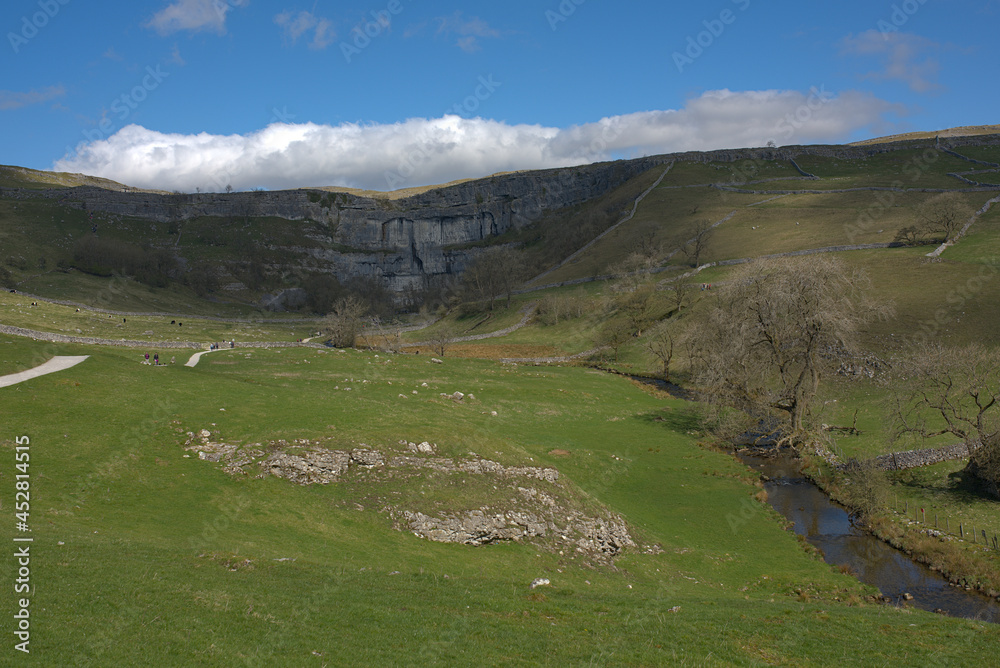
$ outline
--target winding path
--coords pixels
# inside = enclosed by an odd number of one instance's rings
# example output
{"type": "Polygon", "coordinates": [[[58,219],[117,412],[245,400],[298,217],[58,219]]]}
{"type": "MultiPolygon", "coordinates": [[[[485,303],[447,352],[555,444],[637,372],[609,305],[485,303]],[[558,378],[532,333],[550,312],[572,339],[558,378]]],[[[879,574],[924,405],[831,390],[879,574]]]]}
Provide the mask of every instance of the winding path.
{"type": "Polygon", "coordinates": [[[216,352],[216,350],[204,350],[195,353],[191,356],[184,366],[189,367],[195,367],[200,360],[201,356],[202,356],[211,352],[216,352]]]}
{"type": "Polygon", "coordinates": [[[645,197],[658,187],[667,174],[674,165],[674,161],[671,161],[656,181],[646,190],[637,197],[630,212],[620,220],[579,249],[564,259],[556,265],[540,274],[526,283],[526,285],[537,282],[547,275],[557,270],[573,260],[586,251],[603,238],[633,218],[639,205],[645,197]]]}
{"type": "Polygon", "coordinates": [[[42,364],[31,369],[11,374],[0,376],[0,387],[5,387],[38,377],[49,374],[68,369],[86,360],[89,356],[85,355],[83,356],[56,356],[42,364]]]}

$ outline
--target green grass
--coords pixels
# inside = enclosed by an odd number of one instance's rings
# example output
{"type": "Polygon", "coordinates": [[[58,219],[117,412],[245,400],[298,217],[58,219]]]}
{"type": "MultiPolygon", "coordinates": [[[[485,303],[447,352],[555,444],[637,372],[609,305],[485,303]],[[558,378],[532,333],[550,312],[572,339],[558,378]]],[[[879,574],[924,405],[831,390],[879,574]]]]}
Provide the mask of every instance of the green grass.
{"type": "MultiPolygon", "coordinates": [[[[685,404],[648,395],[623,379],[584,369],[512,367],[472,359],[432,365],[417,357],[302,350],[222,351],[193,369],[143,367],[125,350],[48,345],[45,354],[91,354],[90,360],[70,370],[4,389],[7,458],[15,435],[31,436],[33,555],[33,652],[45,663],[88,665],[143,662],[170,665],[316,665],[346,663],[583,663],[834,663],[845,659],[844,647],[885,657],[936,657],[936,661],[971,662],[1000,638],[994,626],[844,602],[870,591],[806,553],[768,508],[754,501],[750,472],[726,455],[703,450],[687,433],[695,424],[685,404]],[[323,437],[339,448],[362,443],[391,450],[399,439],[431,440],[449,457],[472,451],[504,462],[557,466],[567,490],[624,515],[642,545],[662,544],[663,554],[628,553],[614,568],[583,569],[572,558],[527,544],[472,547],[431,543],[393,529],[376,505],[356,510],[356,485],[299,487],[280,479],[231,478],[212,463],[184,457],[184,432],[207,428],[233,443],[323,437]],[[453,390],[476,393],[477,402],[461,405],[437,397],[453,390]],[[526,585],[542,575],[554,585],[531,592],[526,585]],[[555,448],[570,451],[568,458],[548,454],[555,448]]],[[[0,361],[30,353],[38,344],[3,338],[0,361]]],[[[409,499],[431,480],[389,483],[409,499]]],[[[436,491],[434,500],[447,504],[473,500],[436,491]]],[[[0,573],[10,581],[12,561],[4,559],[0,573]]],[[[9,488],[12,475],[6,467],[0,474],[9,488]]]]}
{"type": "Polygon", "coordinates": [[[32,299],[22,294],[0,293],[0,321],[7,325],[72,336],[149,341],[185,341],[199,343],[219,342],[234,339],[238,341],[294,341],[314,335],[319,321],[282,323],[274,314],[267,314],[268,322],[259,320],[264,314],[252,314],[255,321],[240,324],[206,319],[163,316],[128,316],[110,315],[85,308],[81,309],[32,299]],[[169,323],[179,321],[180,325],[169,323]]]}

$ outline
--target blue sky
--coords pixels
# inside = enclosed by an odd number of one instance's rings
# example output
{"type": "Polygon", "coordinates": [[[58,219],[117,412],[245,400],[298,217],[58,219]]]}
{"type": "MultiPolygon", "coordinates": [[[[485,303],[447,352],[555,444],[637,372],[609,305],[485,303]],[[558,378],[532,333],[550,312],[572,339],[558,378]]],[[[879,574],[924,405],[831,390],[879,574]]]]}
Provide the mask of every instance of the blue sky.
{"type": "Polygon", "coordinates": [[[261,0],[166,0],[90,3],[79,0],[6,0],[0,12],[2,74],[0,80],[1,163],[102,175],[132,185],[182,191],[341,185],[385,190],[519,169],[550,167],[676,151],[798,143],[837,143],[906,131],[1000,123],[998,96],[1000,0],[925,0],[814,3],[750,0],[609,3],[599,0],[551,0],[478,4],[423,0],[276,2],[261,0]]]}

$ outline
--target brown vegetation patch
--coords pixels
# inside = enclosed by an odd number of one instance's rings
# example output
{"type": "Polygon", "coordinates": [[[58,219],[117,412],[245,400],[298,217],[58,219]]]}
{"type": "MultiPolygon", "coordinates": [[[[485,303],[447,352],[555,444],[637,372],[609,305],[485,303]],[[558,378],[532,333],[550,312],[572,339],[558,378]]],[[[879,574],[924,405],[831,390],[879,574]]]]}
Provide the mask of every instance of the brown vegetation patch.
{"type": "Polygon", "coordinates": [[[563,449],[553,449],[547,453],[552,456],[563,457],[567,457],[571,455],[570,451],[563,449]]]}
{"type": "MultiPolygon", "coordinates": [[[[447,346],[446,351],[446,357],[486,359],[520,358],[542,358],[566,356],[566,353],[552,346],[521,344],[461,343],[447,346]]],[[[420,346],[406,349],[407,352],[419,352],[420,356],[440,357],[439,353],[428,346],[420,346]]]]}

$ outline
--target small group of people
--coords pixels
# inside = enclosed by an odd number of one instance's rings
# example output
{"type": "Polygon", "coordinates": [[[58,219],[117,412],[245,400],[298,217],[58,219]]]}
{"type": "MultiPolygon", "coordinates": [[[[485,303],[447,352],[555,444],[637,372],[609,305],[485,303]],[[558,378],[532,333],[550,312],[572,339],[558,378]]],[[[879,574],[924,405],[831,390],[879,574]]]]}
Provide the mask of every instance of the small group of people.
{"type": "MultiPolygon", "coordinates": [[[[152,360],[152,365],[156,366],[160,365],[158,353],[154,353],[152,360]]],[[[144,356],[144,364],[150,364],[150,355],[147,351],[144,356]]],[[[170,364],[175,364],[175,357],[171,357],[170,364]]]]}
{"type": "MultiPolygon", "coordinates": [[[[218,350],[225,346],[223,345],[225,344],[213,343],[210,346],[210,350],[218,350]]],[[[228,342],[229,346],[227,346],[231,349],[235,347],[235,341],[233,340],[228,342]]]]}
{"type": "Polygon", "coordinates": [[[711,290],[712,285],[709,283],[702,283],[701,286],[701,290],[703,291],[707,290],[711,290]]]}

